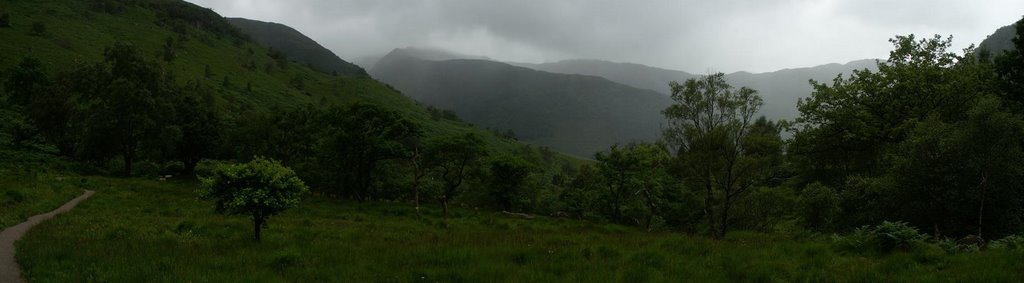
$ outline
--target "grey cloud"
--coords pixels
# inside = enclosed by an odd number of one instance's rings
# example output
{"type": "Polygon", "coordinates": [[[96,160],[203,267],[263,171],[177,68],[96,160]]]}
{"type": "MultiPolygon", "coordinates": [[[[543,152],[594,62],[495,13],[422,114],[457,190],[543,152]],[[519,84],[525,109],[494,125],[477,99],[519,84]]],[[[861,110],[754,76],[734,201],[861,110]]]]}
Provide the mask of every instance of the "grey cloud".
{"type": "Polygon", "coordinates": [[[896,1],[874,0],[728,0],[718,1],[672,0],[619,1],[607,0],[303,0],[280,1],[267,0],[194,0],[198,5],[210,7],[221,14],[283,23],[300,30],[347,59],[383,54],[394,48],[410,46],[431,46],[503,60],[532,62],[579,58],[633,62],[700,73],[711,71],[763,71],[886,56],[890,47],[886,40],[896,34],[954,34],[957,49],[978,42],[997,28],[1017,20],[1024,12],[1024,0],[965,1],[955,0],[918,0],[896,1]]]}

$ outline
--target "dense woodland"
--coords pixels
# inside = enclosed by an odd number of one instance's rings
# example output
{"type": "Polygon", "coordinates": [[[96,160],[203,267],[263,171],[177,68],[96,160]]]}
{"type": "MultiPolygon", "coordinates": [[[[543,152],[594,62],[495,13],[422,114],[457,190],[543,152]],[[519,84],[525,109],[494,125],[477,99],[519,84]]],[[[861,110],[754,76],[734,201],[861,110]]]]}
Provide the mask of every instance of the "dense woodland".
{"type": "MultiPolygon", "coordinates": [[[[479,134],[427,135],[424,127],[402,113],[371,103],[316,105],[269,111],[230,111],[218,105],[215,79],[222,85],[240,84],[208,73],[204,80],[182,80],[163,66],[175,59],[175,39],[168,39],[166,51],[156,56],[143,52],[131,42],[118,42],[106,48],[101,60],[59,70],[30,55],[4,74],[3,103],[7,129],[17,146],[26,149],[46,148],[83,164],[84,173],[150,177],[160,175],[211,177],[222,163],[267,162],[288,166],[317,197],[373,201],[400,201],[426,205],[466,207],[633,225],[652,231],[673,231],[722,237],[734,230],[774,231],[847,232],[881,224],[913,227],[937,239],[998,239],[1024,231],[1024,55],[1024,21],[1018,22],[1014,49],[997,54],[969,49],[959,52],[949,50],[952,38],[895,37],[889,60],[878,62],[878,71],[857,71],[828,82],[810,82],[816,90],[796,105],[801,116],[793,121],[771,121],[757,115],[764,102],[756,90],[732,85],[719,73],[670,84],[672,105],[660,113],[669,121],[660,141],[616,145],[595,155],[592,161],[574,161],[542,148],[523,146],[511,151],[495,151],[479,134]]],[[[160,9],[167,26],[203,26],[206,30],[241,43],[250,40],[229,26],[171,6],[160,9]]],[[[115,13],[121,8],[116,1],[95,1],[96,8],[115,13]]],[[[272,53],[280,65],[264,67],[266,72],[292,65],[282,53],[272,53]]],[[[449,112],[432,109],[433,119],[458,120],[449,112]]],[[[31,28],[39,37],[46,34],[45,24],[31,28]]],[[[294,78],[291,87],[303,89],[303,77],[294,78]]]]}

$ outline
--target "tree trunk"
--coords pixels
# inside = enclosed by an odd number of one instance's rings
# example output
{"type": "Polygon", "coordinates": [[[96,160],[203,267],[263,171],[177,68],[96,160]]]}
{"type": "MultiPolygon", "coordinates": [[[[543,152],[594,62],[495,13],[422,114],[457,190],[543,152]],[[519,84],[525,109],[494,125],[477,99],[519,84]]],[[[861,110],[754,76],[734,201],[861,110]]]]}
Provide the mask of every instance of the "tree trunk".
{"type": "Polygon", "coordinates": [[[645,189],[643,190],[648,206],[649,212],[646,219],[646,228],[649,233],[652,228],[652,223],[653,217],[656,212],[656,208],[655,203],[649,189],[645,189]]]}
{"type": "Polygon", "coordinates": [[[981,184],[980,183],[981,188],[981,192],[979,208],[978,217],[978,228],[977,237],[982,239],[983,223],[983,215],[987,188],[986,184],[987,178],[987,174],[983,174],[981,184]]]}
{"type": "Polygon", "coordinates": [[[198,158],[186,158],[183,163],[183,169],[181,173],[184,177],[192,178],[196,177],[195,176],[194,172],[198,162],[198,158]]]}
{"type": "Polygon", "coordinates": [[[132,177],[133,158],[134,160],[133,155],[131,152],[127,151],[123,154],[124,167],[124,171],[123,173],[125,177],[132,177]]]}
{"type": "Polygon", "coordinates": [[[444,219],[448,219],[449,212],[448,209],[448,202],[447,198],[442,198],[443,213],[444,219]]]}
{"type": "Polygon", "coordinates": [[[720,226],[720,231],[716,238],[720,239],[724,238],[728,230],[728,218],[731,201],[731,197],[727,196],[724,201],[721,213],[721,219],[719,224],[720,226]]]}
{"type": "Polygon", "coordinates": [[[254,229],[254,239],[257,243],[261,242],[261,229],[265,220],[260,216],[254,215],[253,217],[254,229]]]}
{"type": "Polygon", "coordinates": [[[420,195],[418,187],[418,181],[415,181],[414,185],[413,183],[414,194],[415,206],[415,210],[418,217],[420,214],[420,195]]]}
{"type": "Polygon", "coordinates": [[[709,176],[709,179],[705,181],[705,206],[704,211],[710,231],[714,234],[716,230],[714,223],[715,222],[713,210],[713,189],[709,176]]]}

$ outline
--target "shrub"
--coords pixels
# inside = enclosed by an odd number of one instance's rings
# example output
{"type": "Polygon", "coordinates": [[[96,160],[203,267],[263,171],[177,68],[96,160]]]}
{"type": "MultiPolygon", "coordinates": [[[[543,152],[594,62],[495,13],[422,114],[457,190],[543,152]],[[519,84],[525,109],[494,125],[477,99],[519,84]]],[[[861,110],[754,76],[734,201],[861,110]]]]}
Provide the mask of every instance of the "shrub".
{"type": "Polygon", "coordinates": [[[834,236],[833,240],[836,245],[842,249],[855,252],[873,252],[887,253],[897,250],[910,250],[916,245],[921,244],[928,236],[919,232],[917,229],[904,222],[893,222],[886,221],[874,227],[866,226],[855,229],[852,233],[844,236],[834,236]]]}
{"type": "Polygon", "coordinates": [[[1024,251],[1024,236],[1020,235],[1011,235],[1001,239],[993,241],[989,244],[989,248],[996,249],[1007,250],[1024,251]]]}
{"type": "Polygon", "coordinates": [[[874,235],[872,227],[868,226],[865,226],[855,229],[850,233],[846,235],[833,235],[833,243],[842,250],[848,251],[859,252],[874,250],[874,235]]]}
{"type": "Polygon", "coordinates": [[[947,253],[950,254],[979,252],[982,248],[984,244],[978,243],[966,243],[949,238],[945,238],[935,242],[936,245],[947,253]]]}
{"type": "Polygon", "coordinates": [[[928,238],[928,236],[919,232],[916,228],[910,226],[904,222],[892,222],[884,221],[883,223],[875,227],[874,232],[877,238],[878,243],[878,247],[881,251],[886,252],[896,249],[905,249],[910,248],[913,244],[918,243],[928,238]]]}

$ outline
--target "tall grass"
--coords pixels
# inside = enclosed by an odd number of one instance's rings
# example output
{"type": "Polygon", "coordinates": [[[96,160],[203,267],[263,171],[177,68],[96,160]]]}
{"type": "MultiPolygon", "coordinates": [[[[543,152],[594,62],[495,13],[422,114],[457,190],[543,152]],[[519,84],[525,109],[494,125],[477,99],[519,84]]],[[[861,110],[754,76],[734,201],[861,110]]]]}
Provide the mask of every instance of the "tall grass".
{"type": "Polygon", "coordinates": [[[649,233],[626,227],[548,218],[526,219],[508,218],[498,214],[457,209],[452,219],[444,222],[437,209],[429,208],[418,218],[411,206],[398,203],[361,203],[324,199],[311,199],[271,221],[262,244],[252,243],[250,221],[242,217],[226,217],[212,214],[212,205],[195,199],[194,182],[162,182],[89,177],[88,181],[100,192],[71,212],[35,228],[19,245],[18,258],[30,280],[41,282],[95,281],[118,282],[508,282],[580,281],[584,282],[775,281],[827,282],[840,281],[1019,281],[1024,279],[1024,253],[1005,251],[991,251],[950,255],[937,248],[898,251],[884,255],[866,256],[843,252],[826,239],[795,240],[788,236],[738,232],[720,241],[673,233],[649,233]]]}
{"type": "MultiPolygon", "coordinates": [[[[0,159],[6,162],[0,162],[0,230],[24,221],[31,216],[52,210],[82,193],[83,189],[92,186],[86,180],[73,174],[67,174],[59,170],[54,170],[53,166],[59,166],[61,162],[46,154],[36,154],[29,152],[9,150],[0,146],[0,159]]],[[[0,136],[0,141],[5,139],[0,136]]]]}

